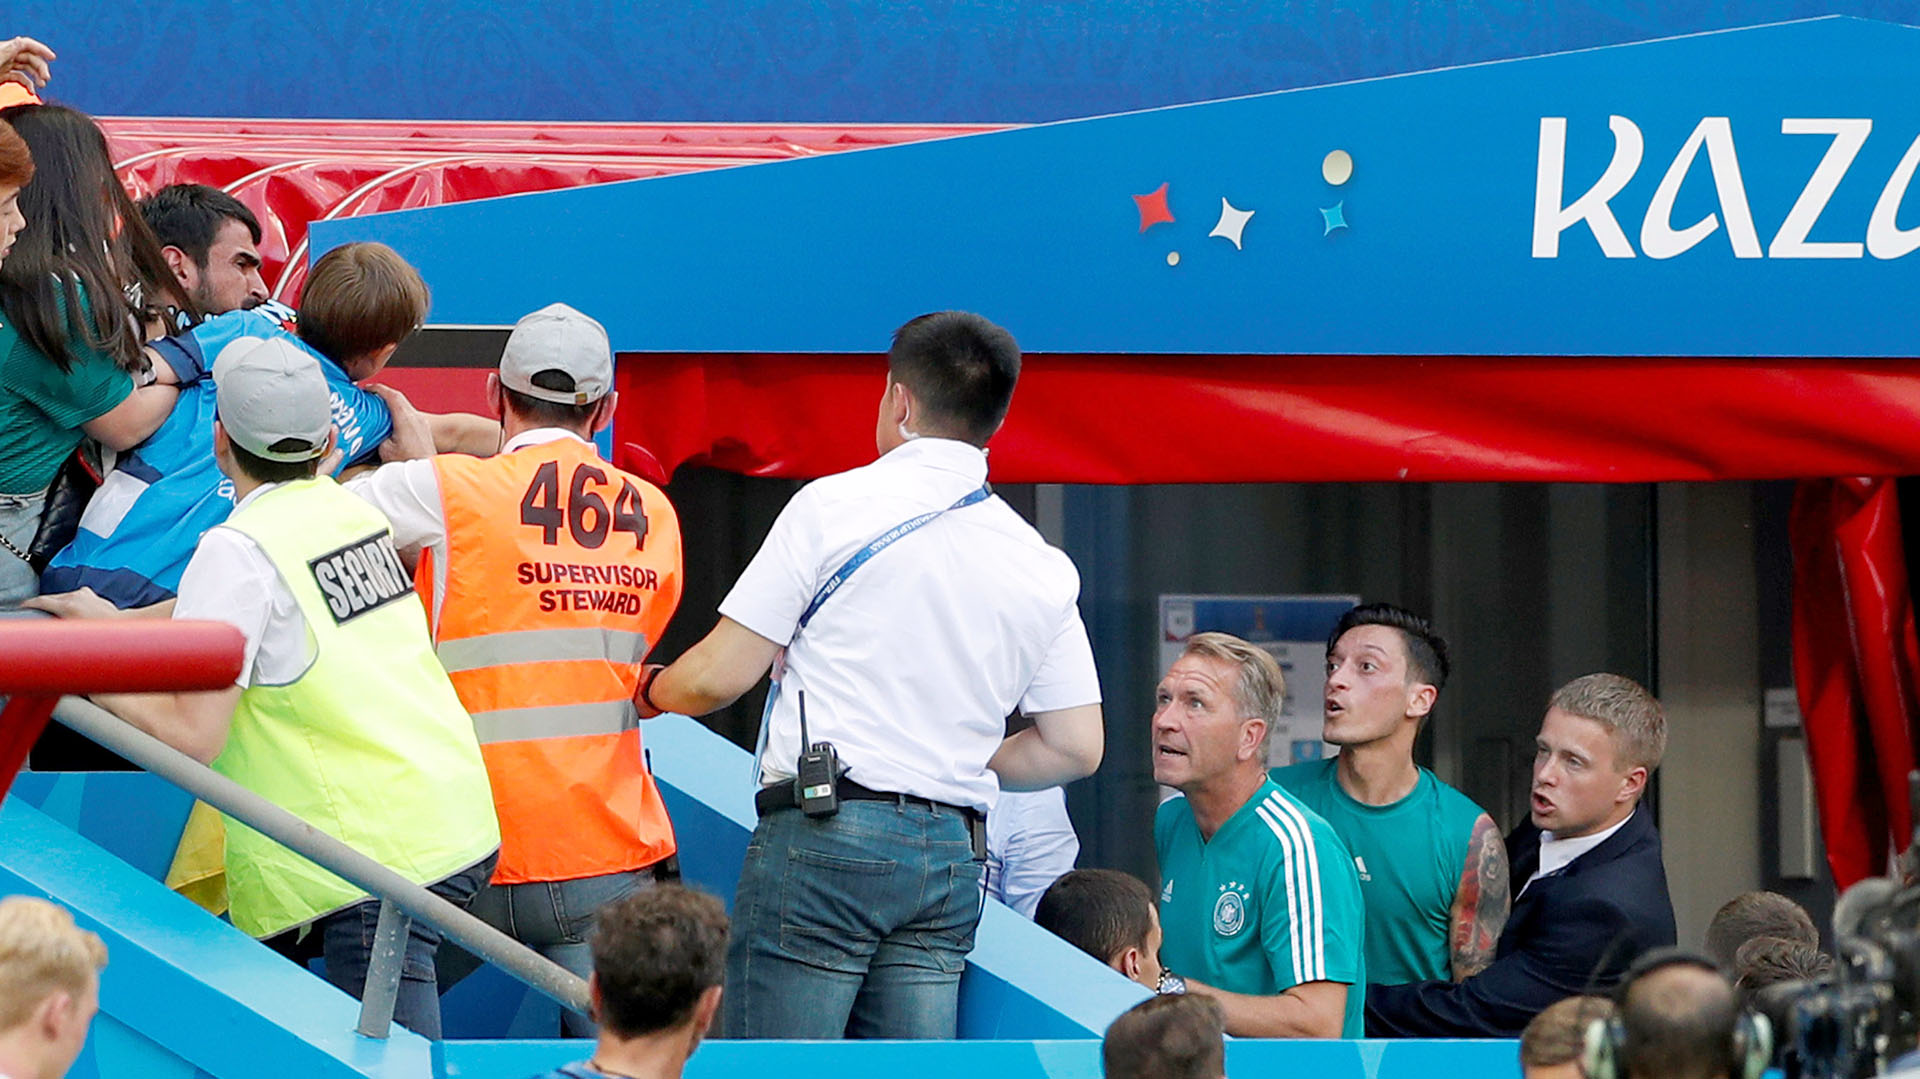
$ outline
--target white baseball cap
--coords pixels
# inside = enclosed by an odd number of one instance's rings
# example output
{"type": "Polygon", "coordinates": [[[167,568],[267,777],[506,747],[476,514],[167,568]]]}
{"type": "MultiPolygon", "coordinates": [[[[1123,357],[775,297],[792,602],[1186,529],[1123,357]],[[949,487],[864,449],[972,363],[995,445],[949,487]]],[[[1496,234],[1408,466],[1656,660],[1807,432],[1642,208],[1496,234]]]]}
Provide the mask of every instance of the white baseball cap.
{"type": "Polygon", "coordinates": [[[231,441],[253,455],[277,462],[303,462],[325,454],[332,429],[331,393],[317,358],[286,338],[266,338],[248,347],[230,348],[220,354],[213,370],[218,418],[231,441]]]}
{"type": "Polygon", "coordinates": [[[613,361],[608,334],[600,323],[564,303],[553,303],[518,320],[508,339],[500,363],[499,377],[504,386],[538,400],[581,406],[602,398],[612,387],[613,361]],[[536,385],[533,377],[547,373],[551,386],[536,385]]]}

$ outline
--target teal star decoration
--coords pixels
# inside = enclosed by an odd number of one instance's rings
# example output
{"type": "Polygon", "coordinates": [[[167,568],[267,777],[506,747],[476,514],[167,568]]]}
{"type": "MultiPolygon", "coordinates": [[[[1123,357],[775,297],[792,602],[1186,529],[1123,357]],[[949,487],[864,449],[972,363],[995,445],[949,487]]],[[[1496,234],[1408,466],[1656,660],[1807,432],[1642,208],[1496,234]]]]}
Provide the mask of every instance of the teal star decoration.
{"type": "Polygon", "coordinates": [[[1336,229],[1349,227],[1344,216],[1344,201],[1342,200],[1330,208],[1322,208],[1320,211],[1323,216],[1325,225],[1323,235],[1329,234],[1336,229]]]}

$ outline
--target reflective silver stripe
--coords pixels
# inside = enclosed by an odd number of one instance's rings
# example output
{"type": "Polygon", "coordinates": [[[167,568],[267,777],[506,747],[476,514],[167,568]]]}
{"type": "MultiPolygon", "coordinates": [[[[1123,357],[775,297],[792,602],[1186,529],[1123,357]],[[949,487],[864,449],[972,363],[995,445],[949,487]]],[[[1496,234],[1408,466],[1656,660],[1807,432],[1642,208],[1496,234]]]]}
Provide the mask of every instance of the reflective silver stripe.
{"type": "Polygon", "coordinates": [[[645,634],[592,627],[493,633],[441,642],[437,649],[438,658],[449,673],[520,663],[602,659],[618,664],[638,663],[647,654],[648,642],[645,634]]]}
{"type": "Polygon", "coordinates": [[[545,738],[618,733],[638,726],[638,716],[631,701],[610,701],[570,705],[502,709],[472,714],[472,718],[479,741],[483,744],[545,738]]]}

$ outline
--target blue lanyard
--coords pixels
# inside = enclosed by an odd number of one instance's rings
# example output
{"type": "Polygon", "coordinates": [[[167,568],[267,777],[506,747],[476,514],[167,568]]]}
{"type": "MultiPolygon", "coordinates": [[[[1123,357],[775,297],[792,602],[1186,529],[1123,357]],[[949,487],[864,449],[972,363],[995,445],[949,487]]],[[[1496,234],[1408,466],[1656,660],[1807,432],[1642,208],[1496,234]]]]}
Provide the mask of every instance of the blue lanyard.
{"type": "MultiPolygon", "coordinates": [[[[816,593],[802,614],[787,647],[791,645],[819,609],[858,569],[879,552],[945,513],[984,501],[992,494],[990,483],[981,486],[945,509],[928,512],[902,523],[877,538],[850,557],[816,593]]],[[[764,705],[751,763],[752,772],[757,786],[768,738],[772,715],[780,695],[779,664],[777,660],[775,670],[764,705]]]]}
{"type": "Polygon", "coordinates": [[[910,519],[878,537],[853,555],[820,587],[798,620],[794,636],[804,629],[823,604],[863,565],[882,550],[944,514],[986,500],[991,494],[991,485],[983,483],[982,487],[969,493],[944,510],[931,511],[910,519]]]}

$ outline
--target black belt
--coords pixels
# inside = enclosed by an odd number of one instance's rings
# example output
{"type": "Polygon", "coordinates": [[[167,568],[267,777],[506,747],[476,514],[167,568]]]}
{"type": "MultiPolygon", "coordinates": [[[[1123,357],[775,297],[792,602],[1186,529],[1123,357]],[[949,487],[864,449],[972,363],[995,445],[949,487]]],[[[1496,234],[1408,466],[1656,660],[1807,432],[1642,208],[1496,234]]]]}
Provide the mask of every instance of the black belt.
{"type": "MultiPolygon", "coordinates": [[[[880,801],[955,811],[967,817],[969,821],[983,820],[985,815],[976,809],[938,801],[914,795],[877,791],[866,787],[844,776],[837,778],[836,787],[841,801],[880,801]]],[[[793,784],[790,780],[763,787],[755,793],[754,802],[757,814],[763,817],[774,810],[798,807],[793,784]]]]}

